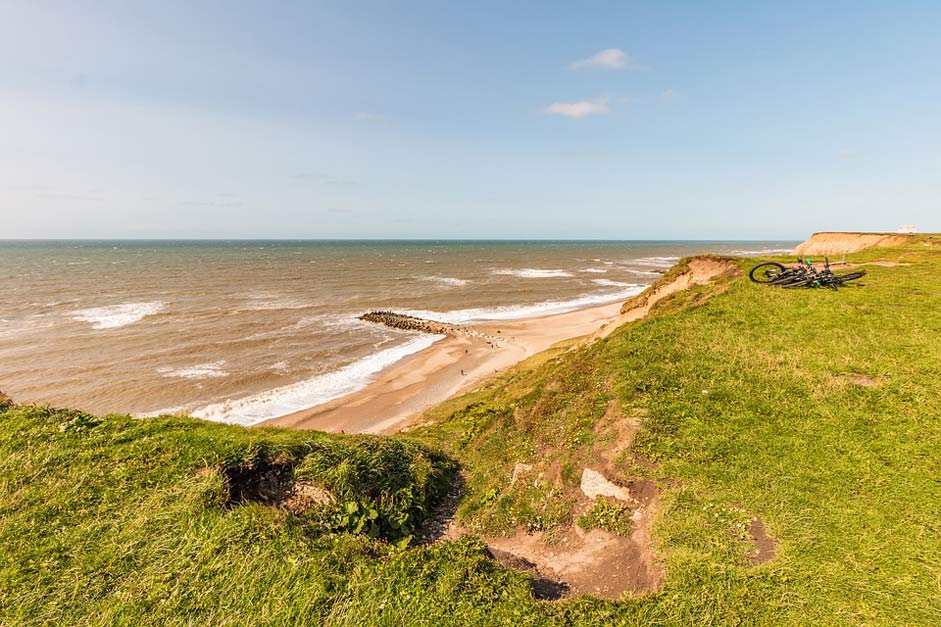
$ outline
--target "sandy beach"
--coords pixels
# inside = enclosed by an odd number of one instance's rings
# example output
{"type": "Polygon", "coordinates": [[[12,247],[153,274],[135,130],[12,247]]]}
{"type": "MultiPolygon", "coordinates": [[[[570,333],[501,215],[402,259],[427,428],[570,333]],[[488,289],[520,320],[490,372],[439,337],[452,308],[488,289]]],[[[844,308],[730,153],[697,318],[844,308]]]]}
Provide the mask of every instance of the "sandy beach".
{"type": "Polygon", "coordinates": [[[391,433],[399,430],[429,407],[469,390],[488,378],[561,341],[590,334],[618,316],[622,301],[555,315],[467,325],[468,333],[454,333],[427,348],[396,363],[383,371],[363,389],[326,403],[263,422],[262,425],[351,433],[391,433]]]}

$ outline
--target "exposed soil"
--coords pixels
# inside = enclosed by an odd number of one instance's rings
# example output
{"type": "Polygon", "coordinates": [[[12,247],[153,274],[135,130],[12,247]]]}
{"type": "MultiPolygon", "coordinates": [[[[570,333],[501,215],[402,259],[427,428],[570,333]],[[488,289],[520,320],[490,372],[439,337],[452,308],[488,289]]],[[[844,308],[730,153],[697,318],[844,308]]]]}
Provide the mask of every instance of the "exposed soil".
{"type": "Polygon", "coordinates": [[[615,599],[647,593],[657,590],[663,581],[664,570],[657,562],[649,533],[654,512],[647,508],[637,508],[632,517],[632,531],[630,536],[622,536],[600,529],[586,531],[575,525],[549,543],[543,533],[528,534],[522,531],[508,537],[487,539],[488,546],[495,559],[506,566],[525,570],[534,575],[534,594],[543,594],[542,598],[558,598],[562,596],[588,594],[602,598],[615,599]],[[547,587],[555,596],[546,594],[547,587]],[[555,586],[547,586],[547,582],[554,582],[555,586]]]}
{"type": "Polygon", "coordinates": [[[8,410],[13,408],[14,406],[12,399],[1,391],[0,392],[0,413],[8,410]]]}
{"type": "Polygon", "coordinates": [[[303,481],[294,482],[293,490],[289,496],[279,504],[295,514],[301,514],[310,510],[316,507],[329,504],[335,501],[334,497],[331,493],[319,486],[311,482],[303,481]]]}
{"type": "Polygon", "coordinates": [[[459,503],[464,491],[464,479],[462,475],[457,473],[448,493],[442,500],[416,533],[416,541],[421,544],[427,544],[442,540],[455,540],[465,533],[456,523],[454,519],[459,503]]]}
{"type": "MultiPolygon", "coordinates": [[[[534,596],[541,599],[550,600],[587,593],[602,598],[615,599],[647,593],[658,590],[664,578],[664,569],[658,562],[651,534],[653,520],[659,508],[658,488],[654,481],[633,477],[624,484],[631,511],[631,533],[625,536],[598,529],[587,531],[574,525],[548,538],[543,532],[529,533],[521,529],[509,537],[483,537],[493,558],[506,567],[524,571],[531,575],[534,596]]],[[[463,491],[463,478],[458,477],[447,496],[417,534],[418,541],[423,544],[457,539],[470,532],[454,521],[454,516],[463,491]]],[[[582,508],[590,507],[591,500],[583,499],[582,508]]]]}
{"type": "Polygon", "coordinates": [[[296,514],[301,514],[314,507],[332,502],[334,498],[329,492],[311,482],[294,480],[294,460],[276,460],[260,459],[251,464],[232,464],[221,469],[229,494],[227,504],[230,508],[248,502],[280,506],[296,514]]]}
{"type": "Polygon", "coordinates": [[[222,473],[229,491],[228,506],[233,506],[246,502],[255,502],[265,504],[272,504],[284,502],[293,493],[293,468],[295,463],[289,460],[281,461],[274,461],[266,459],[260,459],[251,464],[235,464],[224,467],[222,473]]]}
{"type": "Polygon", "coordinates": [[[860,373],[850,373],[842,375],[842,378],[853,384],[868,387],[876,387],[880,385],[881,381],[860,373]]]}
{"type": "Polygon", "coordinates": [[[492,558],[505,567],[528,572],[532,578],[533,595],[538,599],[547,600],[556,600],[565,596],[571,591],[567,584],[542,575],[537,564],[511,553],[488,545],[488,551],[492,558]]]}
{"type": "Polygon", "coordinates": [[[856,252],[871,247],[887,247],[907,245],[916,239],[913,235],[889,233],[855,233],[833,232],[821,232],[814,234],[807,240],[794,249],[793,254],[798,256],[807,255],[844,254],[856,252]]]}
{"type": "Polygon", "coordinates": [[[749,557],[750,561],[753,565],[757,565],[765,563],[775,558],[776,554],[776,540],[767,533],[764,522],[757,518],[753,518],[750,522],[748,530],[754,544],[755,549],[749,557]]]}
{"type": "Polygon", "coordinates": [[[591,336],[591,340],[605,337],[623,324],[646,317],[656,303],[673,294],[698,285],[707,285],[713,282],[717,277],[742,276],[742,271],[734,261],[709,256],[691,258],[686,269],[671,280],[658,284],[656,283],[638,296],[624,303],[618,318],[604,326],[591,336]]]}

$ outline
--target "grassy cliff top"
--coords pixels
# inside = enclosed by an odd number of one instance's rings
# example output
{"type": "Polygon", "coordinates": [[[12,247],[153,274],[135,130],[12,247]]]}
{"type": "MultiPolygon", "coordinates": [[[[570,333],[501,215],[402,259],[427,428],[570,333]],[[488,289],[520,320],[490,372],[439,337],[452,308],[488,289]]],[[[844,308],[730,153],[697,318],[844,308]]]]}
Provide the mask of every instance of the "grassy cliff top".
{"type": "Polygon", "coordinates": [[[0,624],[423,625],[732,625],[932,625],[941,623],[941,482],[941,249],[928,245],[849,253],[848,261],[866,263],[865,285],[839,290],[779,290],[731,277],[673,294],[655,304],[650,315],[590,344],[560,347],[528,361],[477,391],[434,408],[412,432],[390,439],[232,427],[176,418],[141,420],[35,407],[0,410],[0,624]],[[663,575],[650,592],[616,601],[578,595],[551,602],[536,598],[529,572],[503,567],[486,550],[532,536],[559,555],[575,532],[634,538],[641,502],[652,515],[648,545],[663,575]],[[421,546],[410,540],[451,486],[463,486],[455,522],[464,537],[421,546]],[[638,500],[629,507],[603,497],[591,501],[582,490],[585,468],[593,469],[638,500]],[[753,521],[771,543],[759,561],[753,521]]]}

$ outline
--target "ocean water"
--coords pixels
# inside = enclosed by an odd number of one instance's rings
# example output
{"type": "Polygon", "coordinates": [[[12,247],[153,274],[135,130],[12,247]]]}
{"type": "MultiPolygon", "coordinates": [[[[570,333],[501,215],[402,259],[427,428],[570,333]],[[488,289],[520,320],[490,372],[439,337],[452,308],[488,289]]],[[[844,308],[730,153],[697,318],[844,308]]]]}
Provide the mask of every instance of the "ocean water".
{"type": "Polygon", "coordinates": [[[163,412],[185,412],[202,418],[249,424],[325,402],[364,387],[378,371],[440,339],[357,321],[355,316],[372,309],[388,309],[455,323],[547,315],[625,299],[639,292],[684,255],[707,252],[755,255],[789,251],[796,242],[542,242],[364,241],[76,241],[34,242],[0,241],[0,389],[19,401],[75,407],[96,413],[119,412],[145,416],[163,412]]]}

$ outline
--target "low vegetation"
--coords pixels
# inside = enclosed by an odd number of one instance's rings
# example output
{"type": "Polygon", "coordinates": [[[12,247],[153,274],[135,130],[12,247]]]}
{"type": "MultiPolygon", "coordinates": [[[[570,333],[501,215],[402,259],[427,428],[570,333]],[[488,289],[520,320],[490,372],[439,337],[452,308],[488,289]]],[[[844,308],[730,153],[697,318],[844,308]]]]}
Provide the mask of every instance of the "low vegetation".
{"type": "Polygon", "coordinates": [[[251,430],[176,418],[141,420],[35,407],[0,406],[0,617],[4,624],[357,625],[932,625],[941,624],[941,421],[941,247],[917,242],[904,248],[866,250],[847,256],[851,264],[890,260],[898,266],[866,265],[865,286],[833,290],[778,290],[733,278],[675,293],[656,303],[649,315],[592,344],[564,346],[521,365],[475,392],[437,407],[410,433],[390,438],[338,436],[268,429],[251,430]],[[579,486],[584,467],[598,470],[618,485],[656,485],[659,505],[652,540],[667,576],[657,592],[613,601],[578,595],[551,602],[535,597],[530,573],[501,566],[489,556],[486,539],[536,531],[549,543],[575,527],[629,534],[625,505],[614,499],[587,500],[579,486]],[[462,491],[455,520],[467,535],[457,540],[420,544],[412,540],[461,472],[462,491]],[[768,545],[756,548],[756,526],[768,545]]]}

